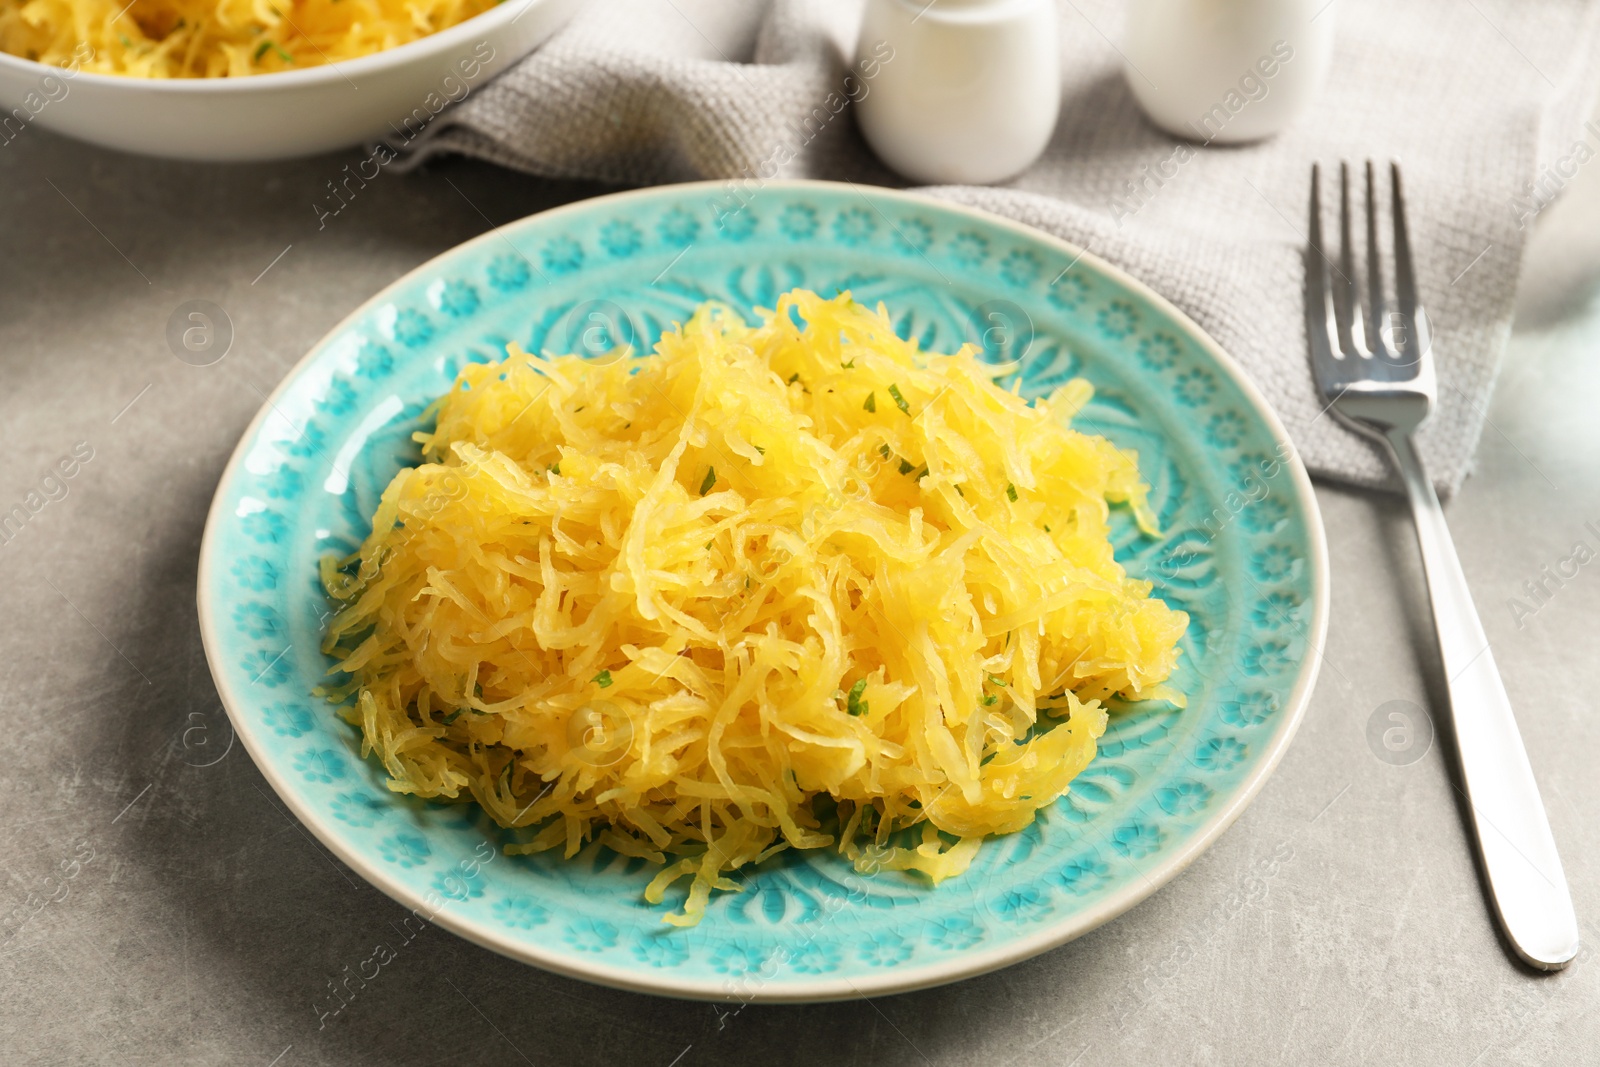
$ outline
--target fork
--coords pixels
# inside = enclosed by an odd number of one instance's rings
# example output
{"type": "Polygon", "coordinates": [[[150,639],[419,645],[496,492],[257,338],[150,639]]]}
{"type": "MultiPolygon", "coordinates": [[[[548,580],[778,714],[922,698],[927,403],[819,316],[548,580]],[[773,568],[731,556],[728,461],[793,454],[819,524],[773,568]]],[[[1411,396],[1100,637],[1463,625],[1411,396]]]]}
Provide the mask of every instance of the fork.
{"type": "Polygon", "coordinates": [[[1346,424],[1387,444],[1410,500],[1432,606],[1462,780],[1488,891],[1503,932],[1518,957],[1535,968],[1558,971],[1576,956],[1579,945],[1577,922],[1558,852],[1515,719],[1431,481],[1426,475],[1412,435],[1431,413],[1437,390],[1428,319],[1417,293],[1399,166],[1391,163],[1395,312],[1387,304],[1379,239],[1377,183],[1371,161],[1366,164],[1365,295],[1356,278],[1349,165],[1340,164],[1338,262],[1329,259],[1323,242],[1320,167],[1312,166],[1309,248],[1306,255],[1306,303],[1312,370],[1324,402],[1346,424]]]}

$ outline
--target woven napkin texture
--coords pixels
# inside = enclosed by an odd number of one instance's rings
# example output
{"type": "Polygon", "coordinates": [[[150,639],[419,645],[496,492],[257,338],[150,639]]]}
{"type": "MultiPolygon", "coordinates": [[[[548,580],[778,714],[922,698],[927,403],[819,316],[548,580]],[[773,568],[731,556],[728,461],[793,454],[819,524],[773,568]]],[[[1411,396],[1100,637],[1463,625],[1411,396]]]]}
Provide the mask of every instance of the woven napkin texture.
{"type": "MultiPolygon", "coordinates": [[[[1313,161],[1401,160],[1422,297],[1432,319],[1441,395],[1419,443],[1432,476],[1446,494],[1467,476],[1509,330],[1519,269],[1534,214],[1600,146],[1600,128],[1584,126],[1600,80],[1600,4],[1559,0],[1333,0],[1322,16],[1337,20],[1333,70],[1310,111],[1282,135],[1251,147],[1202,147],[1130,215],[1128,189],[1173,156],[1179,142],[1146,123],[1124,80],[1118,49],[1124,3],[1062,0],[1060,16],[1064,81],[1060,122],[1043,157],[1018,178],[998,187],[937,187],[924,192],[1009,217],[1071,241],[1132,273],[1179,306],[1243,365],[1283,420],[1311,472],[1367,487],[1394,484],[1380,450],[1327,415],[1308,374],[1302,296],[1309,168],[1313,161]]],[[[461,153],[541,176],[634,185],[771,175],[774,152],[788,160],[775,175],[906,185],[874,159],[846,110],[809,141],[802,132],[816,107],[843,89],[860,17],[859,0],[588,0],[570,24],[538,51],[445,113],[401,154],[404,167],[442,152],[461,153]]]]}

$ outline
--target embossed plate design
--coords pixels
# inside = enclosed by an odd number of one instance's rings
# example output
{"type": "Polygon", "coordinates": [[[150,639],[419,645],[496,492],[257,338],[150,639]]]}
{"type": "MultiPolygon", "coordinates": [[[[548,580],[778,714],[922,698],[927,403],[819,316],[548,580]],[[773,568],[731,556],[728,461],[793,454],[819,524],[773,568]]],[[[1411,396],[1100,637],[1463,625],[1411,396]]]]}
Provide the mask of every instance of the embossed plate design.
{"type": "Polygon", "coordinates": [[[1179,312],[1133,279],[1070,246],[1018,225],[914,195],[819,183],[772,183],[742,207],[709,182],[605,196],[521,220],[446,252],[385,289],[324,338],[286,379],[246,432],[218,487],[202,547],[198,597],[206,654],[237,733],[268,780],[309,830],[363,877],[421,915],[498,952],[565,974],[620,987],[685,997],[777,1001],[827,1000],[915,989],[995,969],[1066,942],[1134,906],[1193,860],[1249,803],[1288,746],[1310,694],[1326,626],[1326,554],[1310,484],[1279,423],[1232,361],[1179,312]],[[863,877],[828,852],[781,854],[746,875],[744,892],[718,894],[698,928],[674,929],[640,895],[653,869],[593,845],[575,858],[505,856],[489,846],[500,834],[475,805],[432,804],[388,792],[376,762],[360,758],[357,733],[311,694],[330,664],[317,648],[328,608],[316,581],[318,557],[358,545],[384,485],[417,455],[409,438],[427,402],[445,391],[464,362],[498,359],[512,339],[531,351],[597,351],[629,336],[644,348],[708,297],[750,312],[795,285],[888,305],[902,334],[944,352],[972,339],[995,361],[1020,359],[1024,393],[1037,396],[1078,375],[1097,388],[1078,425],[1136,450],[1165,534],[1147,539],[1121,513],[1115,533],[1119,560],[1192,618],[1176,683],[1190,696],[1185,711],[1154,703],[1115,713],[1096,759],[1032,828],[987,843],[968,874],[931,889],[898,872],[863,877]]]}

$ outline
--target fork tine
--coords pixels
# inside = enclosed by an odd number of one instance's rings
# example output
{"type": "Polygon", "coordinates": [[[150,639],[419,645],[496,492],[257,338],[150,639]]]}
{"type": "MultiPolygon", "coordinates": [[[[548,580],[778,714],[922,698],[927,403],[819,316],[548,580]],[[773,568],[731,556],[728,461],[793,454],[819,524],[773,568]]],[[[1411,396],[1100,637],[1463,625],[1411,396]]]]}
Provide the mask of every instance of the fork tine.
{"type": "Polygon", "coordinates": [[[1309,238],[1306,254],[1306,293],[1307,329],[1314,371],[1320,387],[1326,392],[1338,387],[1330,385],[1340,377],[1339,363],[1342,353],[1334,327],[1335,319],[1332,287],[1323,235],[1320,178],[1320,166],[1314,163],[1311,176],[1309,238]]]}
{"type": "Polygon", "coordinates": [[[1337,271],[1340,276],[1336,289],[1335,308],[1340,314],[1337,321],[1341,348],[1347,353],[1364,356],[1370,354],[1367,345],[1356,275],[1348,163],[1340,161],[1340,256],[1337,271]]]}
{"type": "Polygon", "coordinates": [[[1417,293],[1403,194],[1401,173],[1398,163],[1391,163],[1393,228],[1394,238],[1396,293],[1399,312],[1404,324],[1403,342],[1395,347],[1407,364],[1416,364],[1426,359],[1431,345],[1430,330],[1426,314],[1417,293]]]}
{"type": "Polygon", "coordinates": [[[1375,186],[1375,167],[1370,159],[1365,167],[1368,304],[1368,349],[1375,355],[1397,356],[1395,350],[1386,343],[1383,330],[1387,322],[1387,311],[1378,234],[1378,210],[1375,186]]]}

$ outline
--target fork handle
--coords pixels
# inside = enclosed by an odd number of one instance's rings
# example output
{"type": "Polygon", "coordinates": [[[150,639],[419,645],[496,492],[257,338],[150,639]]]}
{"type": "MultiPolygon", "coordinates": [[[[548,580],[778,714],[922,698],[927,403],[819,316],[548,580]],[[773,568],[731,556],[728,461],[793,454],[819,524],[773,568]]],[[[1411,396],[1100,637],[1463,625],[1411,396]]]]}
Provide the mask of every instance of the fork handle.
{"type": "Polygon", "coordinates": [[[1397,430],[1385,435],[1401,472],[1412,507],[1434,615],[1461,772],[1472,823],[1493,903],[1504,933],[1518,956],[1532,967],[1558,971],[1574,958],[1579,948],[1578,927],[1566,879],[1542,800],[1503,684],[1473,601],[1438,499],[1410,435],[1397,430]]]}

